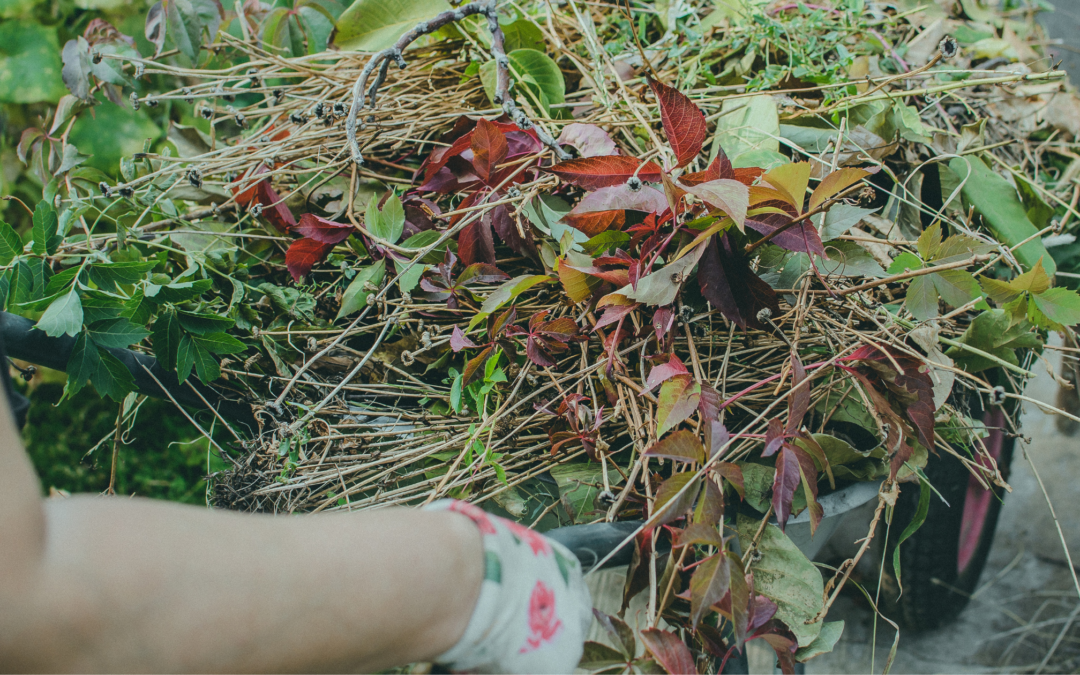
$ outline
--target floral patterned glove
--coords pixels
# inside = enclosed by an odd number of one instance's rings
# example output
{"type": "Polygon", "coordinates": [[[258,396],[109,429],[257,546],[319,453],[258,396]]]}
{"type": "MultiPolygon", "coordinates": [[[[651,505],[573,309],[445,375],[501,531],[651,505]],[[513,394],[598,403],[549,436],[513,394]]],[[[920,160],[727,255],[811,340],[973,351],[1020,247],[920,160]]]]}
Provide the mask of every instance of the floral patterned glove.
{"type": "Polygon", "coordinates": [[[577,559],[567,548],[521,525],[492,515],[469,503],[453,500],[441,500],[424,507],[429,510],[449,510],[469,517],[481,531],[485,555],[485,574],[478,601],[464,634],[455,646],[436,660],[455,671],[495,673],[572,673],[582,656],[584,639],[592,620],[592,602],[577,559]]]}

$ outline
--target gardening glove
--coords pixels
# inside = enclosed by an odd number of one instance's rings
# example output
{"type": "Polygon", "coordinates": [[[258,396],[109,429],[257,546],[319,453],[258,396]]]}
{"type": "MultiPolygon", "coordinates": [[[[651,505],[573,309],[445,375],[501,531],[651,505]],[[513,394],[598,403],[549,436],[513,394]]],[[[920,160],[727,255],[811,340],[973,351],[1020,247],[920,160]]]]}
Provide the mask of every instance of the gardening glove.
{"type": "Polygon", "coordinates": [[[571,673],[582,657],[584,640],[592,619],[592,603],[577,558],[565,547],[521,525],[490,514],[469,503],[453,500],[440,500],[426,506],[425,510],[447,510],[459,513],[473,521],[481,532],[485,557],[485,573],[478,601],[464,634],[456,645],[435,661],[455,671],[490,673],[571,673]]]}

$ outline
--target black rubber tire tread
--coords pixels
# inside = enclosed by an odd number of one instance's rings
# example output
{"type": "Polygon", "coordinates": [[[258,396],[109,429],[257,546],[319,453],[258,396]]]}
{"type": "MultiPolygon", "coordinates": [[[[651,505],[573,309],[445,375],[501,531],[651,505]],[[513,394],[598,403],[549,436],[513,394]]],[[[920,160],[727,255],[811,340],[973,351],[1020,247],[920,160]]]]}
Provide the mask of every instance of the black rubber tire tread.
{"type": "MultiPolygon", "coordinates": [[[[962,462],[950,454],[942,453],[940,457],[931,457],[925,470],[930,481],[951,506],[946,506],[936,494],[931,496],[927,517],[921,528],[900,546],[902,592],[899,596],[892,563],[895,544],[906,525],[912,521],[917,509],[920,490],[916,483],[904,483],[898,498],[884,561],[883,580],[883,611],[905,629],[916,631],[932,630],[951,621],[964,609],[977,585],[991,549],[1005,491],[995,487],[996,498],[991,500],[984,529],[977,549],[963,574],[957,572],[957,558],[962,515],[969,474],[962,462]]],[[[998,463],[1002,475],[1007,479],[1016,439],[1006,433],[998,463]]]]}

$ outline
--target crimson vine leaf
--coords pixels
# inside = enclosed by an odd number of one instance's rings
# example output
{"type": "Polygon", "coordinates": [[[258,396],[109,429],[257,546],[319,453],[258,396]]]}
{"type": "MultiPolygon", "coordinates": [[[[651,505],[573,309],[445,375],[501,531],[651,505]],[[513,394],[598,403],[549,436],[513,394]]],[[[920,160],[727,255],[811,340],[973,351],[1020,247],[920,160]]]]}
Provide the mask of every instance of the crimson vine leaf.
{"type": "Polygon", "coordinates": [[[290,232],[297,224],[295,218],[280,196],[272,187],[269,180],[265,179],[258,183],[255,193],[255,198],[263,208],[262,215],[281,232],[290,232]]]}
{"type": "Polygon", "coordinates": [[[565,182],[588,190],[592,190],[624,184],[632,177],[636,176],[641,182],[660,182],[662,169],[652,161],[643,162],[633,157],[621,156],[604,156],[574,159],[562,162],[544,170],[556,175],[565,182]]]}
{"type": "Polygon", "coordinates": [[[713,237],[706,243],[697,273],[702,295],[727,318],[743,329],[762,327],[756,316],[762,308],[768,308],[774,316],[779,314],[778,298],[772,288],[753,272],[740,252],[734,248],[727,234],[713,237]]]}
{"type": "Polygon", "coordinates": [[[898,406],[914,426],[920,443],[927,449],[934,449],[934,414],[933,385],[927,364],[920,358],[889,348],[887,352],[866,344],[841,361],[858,363],[866,374],[873,373],[891,396],[897,400],[898,406]]]}
{"type": "Polygon", "coordinates": [[[336,244],[322,242],[312,238],[305,237],[292,242],[286,252],[286,266],[294,281],[299,282],[301,278],[307,276],[314,265],[325,259],[336,244]]]}
{"type": "Polygon", "coordinates": [[[483,182],[487,183],[496,170],[497,166],[505,160],[509,150],[506,138],[502,131],[493,123],[485,119],[480,119],[471,134],[470,144],[473,154],[472,163],[476,173],[483,182]]]}
{"type": "Polygon", "coordinates": [[[730,573],[729,560],[723,550],[704,560],[693,573],[689,586],[691,602],[691,610],[690,614],[692,630],[696,630],[698,623],[708,610],[728,593],[730,585],[730,573]]]}
{"type": "Polygon", "coordinates": [[[669,142],[676,155],[676,168],[681,168],[693,160],[700,152],[707,133],[706,122],[702,111],[685,95],[674,88],[661,83],[649,77],[647,81],[658,101],[663,125],[669,142]]]}
{"type": "Polygon", "coordinates": [[[625,223],[626,212],[622,210],[608,210],[576,214],[570,213],[562,218],[565,223],[586,234],[591,238],[607,230],[621,230],[625,223]]]}
{"type": "Polygon", "coordinates": [[[647,650],[656,660],[659,665],[670,675],[697,675],[697,670],[693,656],[688,648],[678,636],[671,632],[655,628],[650,628],[640,632],[641,639],[647,650]]]}
{"type": "Polygon", "coordinates": [[[335,245],[347,239],[353,231],[353,225],[339,223],[308,213],[302,215],[296,230],[305,237],[327,244],[335,245]]]}
{"type": "Polygon", "coordinates": [[[671,354],[666,361],[653,367],[645,383],[645,391],[647,392],[671,378],[677,375],[687,375],[690,373],[677,355],[671,354]]]}
{"type": "Polygon", "coordinates": [[[789,444],[783,443],[776,459],[776,466],[773,486],[772,505],[780,529],[783,531],[791,514],[791,508],[795,493],[800,483],[800,464],[795,452],[789,444]]]}
{"type": "Polygon", "coordinates": [[[577,325],[571,317],[563,317],[549,321],[545,320],[549,312],[545,310],[535,314],[530,318],[527,329],[523,329],[517,326],[507,326],[507,335],[526,335],[526,356],[536,365],[542,367],[552,367],[557,365],[553,354],[567,352],[567,344],[576,338],[578,332],[577,325]]]}

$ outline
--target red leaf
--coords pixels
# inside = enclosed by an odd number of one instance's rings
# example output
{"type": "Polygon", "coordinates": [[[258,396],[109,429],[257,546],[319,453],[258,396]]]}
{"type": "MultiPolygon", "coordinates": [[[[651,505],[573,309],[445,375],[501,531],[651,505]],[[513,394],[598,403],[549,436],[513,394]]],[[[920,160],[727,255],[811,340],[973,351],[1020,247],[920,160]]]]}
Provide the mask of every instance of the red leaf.
{"type": "Polygon", "coordinates": [[[750,269],[749,265],[740,252],[732,247],[728,238],[725,234],[721,237],[714,237],[707,243],[699,264],[698,279],[703,296],[727,318],[743,328],[760,328],[761,324],[756,317],[761,308],[769,308],[774,316],[779,315],[779,305],[775,292],[750,269]]]}
{"type": "Polygon", "coordinates": [[[707,182],[720,179],[735,179],[735,174],[732,165],[722,148],[720,148],[717,156],[709,166],[704,170],[697,172],[686,174],[679,178],[679,182],[685,186],[695,186],[707,182]]]}
{"type": "Polygon", "coordinates": [[[480,371],[482,367],[494,350],[494,346],[489,346],[484,349],[475,357],[467,362],[463,371],[463,378],[462,387],[467,386],[480,371]]]}
{"type": "Polygon", "coordinates": [[[776,418],[771,418],[767,424],[765,436],[765,446],[762,455],[764,457],[769,457],[775,454],[786,437],[780,420],[776,418]]]}
{"type": "Polygon", "coordinates": [[[772,505],[780,528],[783,531],[791,514],[791,507],[795,492],[800,482],[800,466],[796,453],[785,443],[781,448],[776,460],[776,470],[773,487],[772,505]]]}
{"type": "Polygon", "coordinates": [[[652,368],[646,381],[646,392],[651,390],[655,387],[674,376],[679,375],[687,375],[690,373],[677,355],[672,354],[666,363],[660,364],[652,368]]]}
{"type": "Polygon", "coordinates": [[[459,352],[463,349],[468,348],[475,348],[479,346],[465,335],[459,326],[454,325],[450,341],[450,346],[455,353],[459,352]]]}
{"type": "Polygon", "coordinates": [[[701,110],[686,96],[677,90],[647,77],[649,85],[659,102],[662,122],[670,144],[675,152],[677,160],[676,168],[683,167],[695,158],[700,151],[707,133],[705,118],[701,110]]]}
{"type": "Polygon", "coordinates": [[[659,665],[670,675],[697,674],[694,658],[685,644],[674,633],[654,628],[641,631],[640,636],[642,641],[648,651],[656,660],[659,665]]]}
{"type": "Polygon", "coordinates": [[[505,205],[499,205],[484,214],[481,218],[488,220],[496,233],[502,241],[516,253],[533,259],[537,259],[536,246],[531,229],[526,222],[520,229],[505,205]]]}
{"type": "Polygon", "coordinates": [[[656,417],[658,436],[662,435],[668,430],[673,428],[694,413],[698,406],[700,397],[701,387],[688,375],[677,375],[665,382],[661,387],[658,398],[656,417]]]}
{"type": "Polygon", "coordinates": [[[560,145],[569,145],[576,148],[580,157],[606,156],[618,154],[617,146],[608,133],[596,125],[575,122],[567,125],[563,128],[557,141],[560,145]]]}
{"type": "Polygon", "coordinates": [[[713,421],[718,420],[721,403],[721,397],[719,392],[705,381],[702,385],[701,397],[699,403],[699,411],[703,420],[713,421]]]}
{"type": "Polygon", "coordinates": [[[326,244],[335,245],[347,239],[353,231],[353,225],[337,223],[309,213],[302,216],[296,230],[304,236],[326,244]]]}
{"type": "MultiPolygon", "coordinates": [[[[772,238],[769,242],[785,249],[798,252],[809,253],[824,257],[825,250],[818,231],[810,221],[805,219],[798,224],[789,227],[772,238]]],[[[745,222],[746,226],[762,234],[768,235],[791,222],[793,218],[783,214],[772,213],[756,216],[752,219],[747,218],[745,222]]]]}
{"type": "Polygon", "coordinates": [[[791,356],[792,364],[792,389],[789,395],[789,413],[785,432],[790,435],[798,431],[808,409],[810,397],[810,389],[809,384],[802,386],[797,386],[806,379],[806,372],[796,352],[792,350],[791,356]]]}
{"type": "Polygon", "coordinates": [[[292,242],[286,253],[286,267],[296,282],[308,274],[313,266],[325,259],[333,248],[335,244],[327,244],[306,237],[292,242]]]}
{"type": "Polygon", "coordinates": [[[262,180],[256,188],[256,199],[263,207],[263,216],[282,232],[287,232],[297,225],[295,218],[291,212],[285,205],[281,197],[272,187],[269,180],[262,180]]]}
{"type": "Polygon", "coordinates": [[[563,217],[564,222],[587,235],[591,238],[606,230],[621,230],[625,223],[625,211],[619,210],[602,211],[578,214],[568,214],[563,217]]]}
{"type": "Polygon", "coordinates": [[[887,353],[867,344],[841,360],[859,362],[865,375],[873,372],[885,386],[887,392],[897,399],[898,406],[915,427],[920,444],[929,450],[934,448],[934,420],[933,385],[927,365],[920,359],[905,353],[890,349],[887,353]]]}
{"type": "Polygon", "coordinates": [[[728,481],[733,487],[741,498],[745,498],[745,486],[744,477],[740,466],[734,463],[722,462],[718,462],[715,466],[715,470],[718,476],[728,481]]]}
{"type": "Polygon", "coordinates": [[[508,146],[505,136],[493,123],[485,119],[480,119],[471,134],[471,147],[474,156],[472,163],[477,174],[486,184],[495,172],[497,167],[507,156],[508,146]]]}
{"type": "Polygon", "coordinates": [[[494,242],[490,223],[480,219],[465,226],[458,234],[458,254],[463,264],[470,265],[477,263],[484,263],[493,264],[495,260],[494,242]]]}
{"type": "Polygon", "coordinates": [[[710,460],[730,441],[730,435],[724,424],[713,418],[706,425],[704,430],[707,450],[710,460]]]}
{"type": "Polygon", "coordinates": [[[621,319],[629,314],[640,306],[639,302],[626,305],[614,305],[606,307],[603,314],[593,328],[594,331],[606,326],[617,322],[621,319]]]}
{"type": "Polygon", "coordinates": [[[785,675],[792,675],[794,671],[794,655],[798,647],[797,639],[787,626],[778,620],[772,619],[755,631],[753,637],[765,640],[773,649],[777,657],[781,671],[785,675]]]}
{"type": "Polygon", "coordinates": [[[601,156],[568,160],[546,169],[568,183],[589,190],[625,184],[635,173],[642,182],[660,182],[662,169],[652,161],[643,163],[635,158],[623,156],[601,156]]]}

